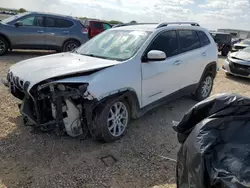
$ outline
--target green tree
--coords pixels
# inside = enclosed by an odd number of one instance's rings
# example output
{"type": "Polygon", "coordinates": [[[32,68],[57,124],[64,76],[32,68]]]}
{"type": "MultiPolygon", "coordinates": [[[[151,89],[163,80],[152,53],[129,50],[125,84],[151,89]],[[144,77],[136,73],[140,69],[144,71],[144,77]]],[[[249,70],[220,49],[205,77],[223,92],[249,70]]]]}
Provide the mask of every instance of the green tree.
{"type": "Polygon", "coordinates": [[[108,22],[111,24],[119,24],[123,22],[121,22],[116,20],[112,20],[108,22]]]}
{"type": "Polygon", "coordinates": [[[27,11],[25,10],[27,9],[21,8],[17,11],[20,13],[23,13],[27,11]]]}
{"type": "Polygon", "coordinates": [[[129,23],[135,23],[133,24],[137,23],[135,20],[134,20],[129,23]]]}

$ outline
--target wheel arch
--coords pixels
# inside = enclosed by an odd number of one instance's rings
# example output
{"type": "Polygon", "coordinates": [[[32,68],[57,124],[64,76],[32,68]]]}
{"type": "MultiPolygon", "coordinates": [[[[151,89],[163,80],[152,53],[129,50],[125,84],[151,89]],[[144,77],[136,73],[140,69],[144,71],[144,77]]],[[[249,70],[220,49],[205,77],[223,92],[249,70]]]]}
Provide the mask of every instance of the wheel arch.
{"type": "Polygon", "coordinates": [[[80,46],[81,44],[81,43],[79,39],[73,38],[70,38],[66,39],[63,43],[62,48],[62,50],[64,46],[67,42],[71,41],[75,41],[79,43],[80,46]]]}
{"type": "Polygon", "coordinates": [[[9,46],[7,47],[11,48],[12,46],[12,44],[10,40],[5,34],[1,33],[0,34],[1,38],[2,37],[8,42],[9,46]]]}
{"type": "Polygon", "coordinates": [[[119,90],[114,93],[111,94],[107,96],[100,99],[96,107],[93,111],[97,109],[102,105],[110,101],[111,100],[125,100],[128,104],[130,108],[131,116],[131,118],[135,119],[139,117],[139,113],[140,105],[139,100],[135,91],[129,88],[128,88],[125,90],[119,91],[119,90]]]}
{"type": "Polygon", "coordinates": [[[199,83],[197,87],[199,86],[201,82],[203,77],[208,73],[212,75],[214,77],[216,77],[217,71],[217,64],[214,60],[213,62],[210,62],[210,63],[206,65],[205,70],[204,68],[203,72],[199,81],[199,83]]]}

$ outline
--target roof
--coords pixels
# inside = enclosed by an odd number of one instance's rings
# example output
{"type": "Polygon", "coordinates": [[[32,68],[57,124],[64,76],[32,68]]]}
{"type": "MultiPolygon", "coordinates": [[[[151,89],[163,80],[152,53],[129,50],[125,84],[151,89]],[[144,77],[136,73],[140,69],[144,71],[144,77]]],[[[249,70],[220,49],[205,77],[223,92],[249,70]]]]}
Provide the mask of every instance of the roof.
{"type": "Polygon", "coordinates": [[[74,19],[78,19],[78,18],[70,16],[71,15],[66,15],[53,13],[39,12],[30,12],[28,13],[36,14],[47,15],[61,17],[74,19]]]}
{"type": "Polygon", "coordinates": [[[138,30],[147,31],[151,31],[155,30],[158,24],[150,24],[138,25],[134,24],[136,25],[131,25],[125,26],[114,28],[112,29],[118,30],[122,30],[120,29],[125,30],[138,30]]]}
{"type": "Polygon", "coordinates": [[[153,31],[157,29],[164,28],[169,28],[173,29],[178,28],[197,29],[199,30],[202,28],[199,25],[199,24],[192,22],[164,22],[159,24],[157,23],[142,23],[132,24],[128,23],[127,25],[125,24],[118,24],[118,27],[114,27],[113,29],[118,30],[138,30],[149,31],[153,31]],[[189,24],[188,26],[184,24],[189,24]],[[119,26],[120,25],[122,26],[119,26]]]}

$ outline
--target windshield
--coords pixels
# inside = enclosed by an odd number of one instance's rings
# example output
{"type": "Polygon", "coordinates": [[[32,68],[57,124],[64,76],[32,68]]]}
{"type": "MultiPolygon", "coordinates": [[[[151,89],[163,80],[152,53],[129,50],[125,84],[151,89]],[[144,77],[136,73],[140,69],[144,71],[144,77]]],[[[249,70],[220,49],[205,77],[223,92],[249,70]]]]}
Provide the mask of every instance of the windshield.
{"type": "Polygon", "coordinates": [[[7,18],[1,21],[2,24],[7,24],[12,21],[17,19],[25,15],[30,14],[27,12],[19,14],[18,14],[7,18]]]}
{"type": "Polygon", "coordinates": [[[146,40],[150,34],[151,32],[142,31],[120,30],[109,30],[107,31],[102,33],[98,35],[92,39],[76,50],[76,53],[96,57],[121,61],[126,60],[132,57],[139,49],[146,40]]]}
{"type": "Polygon", "coordinates": [[[244,40],[240,43],[243,44],[250,45],[250,40],[244,40]]]}

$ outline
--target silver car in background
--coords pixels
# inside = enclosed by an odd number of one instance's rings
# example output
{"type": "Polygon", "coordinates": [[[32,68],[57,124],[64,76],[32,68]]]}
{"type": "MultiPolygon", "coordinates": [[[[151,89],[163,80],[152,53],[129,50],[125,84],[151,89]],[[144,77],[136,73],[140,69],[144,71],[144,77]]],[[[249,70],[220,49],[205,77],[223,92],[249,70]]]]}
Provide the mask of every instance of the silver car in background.
{"type": "Polygon", "coordinates": [[[242,50],[229,54],[222,67],[222,68],[227,75],[231,75],[230,74],[237,76],[243,77],[250,78],[250,47],[247,47],[242,50]]]}
{"type": "Polygon", "coordinates": [[[33,12],[28,12],[20,14],[5,19],[0,22],[0,55],[4,54],[10,49],[44,49],[60,51],[71,51],[75,48],[79,46],[89,40],[88,34],[85,27],[79,19],[67,16],[52,14],[33,12]]]}

